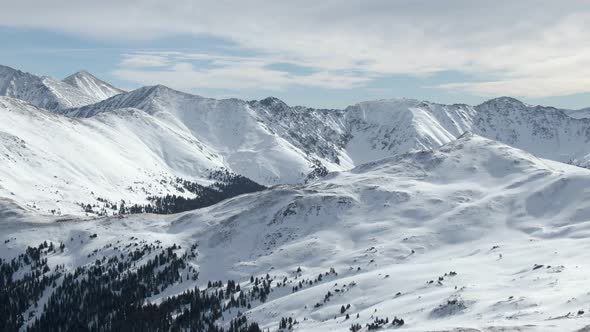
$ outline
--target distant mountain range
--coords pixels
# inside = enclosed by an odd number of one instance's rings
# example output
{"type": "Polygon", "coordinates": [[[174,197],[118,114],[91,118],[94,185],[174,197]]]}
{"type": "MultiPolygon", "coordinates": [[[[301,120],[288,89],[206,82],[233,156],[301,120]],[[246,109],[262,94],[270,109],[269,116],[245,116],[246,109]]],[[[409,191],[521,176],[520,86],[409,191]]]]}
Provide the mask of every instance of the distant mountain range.
{"type": "Polygon", "coordinates": [[[446,105],[410,99],[396,99],[361,102],[341,110],[316,109],[299,106],[289,106],[280,100],[272,97],[257,101],[233,99],[218,100],[184,93],[159,85],[126,92],[100,80],[87,72],[81,71],[60,81],[47,77],[39,77],[7,67],[0,67],[0,99],[0,135],[3,164],[1,168],[0,195],[10,197],[23,205],[34,207],[45,213],[54,210],[64,213],[81,213],[80,204],[98,204],[98,199],[144,203],[149,195],[184,194],[176,189],[173,180],[180,178],[207,185],[209,172],[221,169],[242,175],[264,185],[304,183],[330,171],[344,171],[367,162],[411,151],[436,148],[452,141],[467,131],[525,150],[541,157],[582,166],[590,166],[590,119],[579,116],[583,111],[576,112],[541,106],[530,106],[509,97],[496,98],[476,106],[460,104],[446,105]]]}

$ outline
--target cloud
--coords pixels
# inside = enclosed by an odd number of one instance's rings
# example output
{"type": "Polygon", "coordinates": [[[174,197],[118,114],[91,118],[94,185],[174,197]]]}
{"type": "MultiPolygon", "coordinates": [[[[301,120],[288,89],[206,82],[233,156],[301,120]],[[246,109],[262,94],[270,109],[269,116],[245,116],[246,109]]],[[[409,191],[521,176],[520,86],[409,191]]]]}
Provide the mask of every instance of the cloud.
{"type": "MultiPolygon", "coordinates": [[[[302,0],[295,2],[264,0],[240,1],[209,1],[179,0],[171,2],[140,0],[116,1],[112,0],[94,1],[60,0],[49,1],[22,0],[1,6],[0,25],[15,27],[32,27],[49,29],[119,42],[163,38],[171,36],[210,36],[224,40],[240,49],[262,54],[265,62],[277,60],[314,69],[314,75],[299,75],[266,67],[255,62],[261,59],[242,59],[238,68],[233,58],[200,59],[204,61],[218,62],[219,69],[193,69],[187,74],[196,79],[211,79],[221,85],[225,78],[236,80],[235,86],[250,86],[246,74],[261,75],[249,79],[260,84],[283,86],[290,84],[306,84],[314,86],[354,86],[383,75],[427,75],[447,71],[457,71],[473,77],[475,82],[454,82],[440,86],[444,89],[458,89],[484,95],[492,95],[504,91],[525,96],[546,96],[589,91],[590,75],[580,75],[580,69],[588,65],[590,43],[590,2],[583,0],[571,0],[566,3],[552,0],[488,1],[457,0],[439,1],[415,0],[330,0],[320,1],[302,0]],[[231,70],[243,69],[243,73],[228,73],[231,70]]],[[[127,63],[118,73],[129,77],[145,75],[167,77],[178,71],[170,68],[144,73],[130,67],[152,63],[160,67],[159,59],[144,58],[127,63]]],[[[186,59],[189,63],[198,59],[186,59]]]]}
{"type": "Polygon", "coordinates": [[[497,96],[518,96],[532,98],[537,98],[563,96],[571,95],[586,91],[590,91],[590,82],[585,77],[549,78],[536,78],[519,78],[508,80],[504,80],[480,82],[476,82],[450,83],[437,86],[442,89],[463,91],[477,95],[490,97],[497,96]]]}
{"type": "Polygon", "coordinates": [[[277,63],[278,59],[258,57],[245,57],[197,53],[168,52],[164,53],[150,52],[141,52],[134,54],[126,54],[120,64],[120,68],[116,69],[113,74],[120,79],[141,84],[163,84],[181,90],[190,90],[202,88],[215,89],[230,89],[234,90],[255,89],[280,90],[292,85],[336,89],[346,89],[361,86],[371,79],[370,78],[343,73],[332,72],[320,70],[307,74],[297,74],[283,70],[271,69],[270,65],[277,63]],[[208,62],[196,68],[191,62],[195,60],[208,62]],[[155,63],[161,68],[153,69],[155,63]],[[159,60],[150,61],[155,58],[159,60]]]}
{"type": "Polygon", "coordinates": [[[124,54],[121,63],[122,66],[127,67],[135,67],[139,68],[154,67],[162,67],[166,66],[170,64],[169,60],[166,56],[151,54],[146,54],[144,53],[140,54],[134,53],[129,54],[124,54]]]}

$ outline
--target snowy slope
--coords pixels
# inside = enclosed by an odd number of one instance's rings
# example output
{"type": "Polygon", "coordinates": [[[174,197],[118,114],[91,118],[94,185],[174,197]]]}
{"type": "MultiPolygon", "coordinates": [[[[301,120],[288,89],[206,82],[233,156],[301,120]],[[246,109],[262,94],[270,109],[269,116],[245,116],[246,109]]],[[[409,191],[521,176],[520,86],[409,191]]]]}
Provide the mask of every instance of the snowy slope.
{"type": "MultiPolygon", "coordinates": [[[[90,175],[103,174],[106,162],[97,162],[97,155],[106,155],[108,160],[119,160],[127,171],[149,167],[149,173],[198,180],[206,177],[206,170],[212,167],[221,167],[265,185],[303,183],[331,171],[345,171],[361,164],[407,152],[435,148],[452,141],[467,131],[522,149],[541,157],[586,167],[590,166],[590,119],[569,117],[563,110],[547,107],[526,105],[515,99],[504,97],[491,100],[477,106],[461,105],[445,105],[410,99],[394,99],[362,102],[342,110],[317,109],[288,105],[276,98],[248,102],[236,99],[217,100],[184,93],[160,85],[140,88],[129,92],[122,92],[84,72],[77,73],[62,81],[38,77],[1,66],[0,77],[0,94],[12,95],[60,114],[45,121],[58,123],[54,125],[34,121],[28,124],[27,112],[13,112],[17,125],[1,124],[6,135],[27,141],[30,148],[51,155],[55,169],[69,169],[71,164],[88,163],[86,180],[80,182],[91,188],[97,180],[90,175]],[[58,127],[63,123],[90,124],[108,122],[109,131],[99,130],[88,140],[84,131],[74,138],[59,134],[70,130],[58,127]],[[91,146],[89,161],[80,161],[73,149],[62,148],[62,140],[71,140],[80,146],[91,146]],[[119,93],[105,100],[79,107],[65,107],[73,103],[86,104],[91,100],[106,97],[114,93],[119,93]],[[46,127],[53,127],[55,139],[47,145],[46,127]],[[180,136],[184,143],[173,144],[180,136]],[[36,135],[34,140],[26,140],[28,135],[36,135]],[[141,127],[129,122],[142,122],[141,127]],[[155,133],[153,128],[166,128],[155,133]],[[142,148],[135,147],[138,139],[142,148]],[[136,153],[142,157],[129,158],[136,153]],[[185,150],[186,141],[191,147],[185,150]],[[192,155],[196,145],[198,152],[192,155]]],[[[35,178],[36,168],[45,162],[36,155],[26,159],[18,159],[19,149],[13,147],[6,157],[20,160],[13,167],[0,170],[9,178],[35,178]]],[[[125,188],[133,185],[127,182],[136,180],[126,176],[108,178],[96,188],[125,188]]],[[[33,187],[21,187],[26,192],[37,192],[36,196],[16,200],[26,205],[39,201],[55,201],[54,193],[46,197],[33,187]]],[[[109,191],[111,201],[118,201],[128,195],[115,190],[109,191]]],[[[158,186],[161,178],[144,178],[139,182],[158,186]]],[[[43,188],[61,186],[59,179],[48,179],[43,188]]],[[[76,189],[63,195],[72,198],[79,194],[76,189]]],[[[5,112],[13,107],[12,102],[5,102],[5,112]]],[[[132,201],[137,201],[141,195],[137,192],[132,201]]],[[[7,149],[14,143],[7,143],[2,149],[7,149]]],[[[44,210],[53,210],[46,204],[44,210]]]]}
{"type": "Polygon", "coordinates": [[[293,183],[301,182],[309,172],[312,164],[309,156],[302,150],[276,133],[264,123],[249,104],[237,99],[216,100],[188,94],[159,85],[137,89],[125,94],[118,95],[93,105],[64,111],[70,117],[92,117],[98,114],[108,113],[113,110],[130,107],[143,110],[157,119],[186,131],[218,154],[232,171],[264,184],[293,183]]]}
{"type": "Polygon", "coordinates": [[[525,150],[538,156],[564,162],[571,162],[589,155],[590,131],[590,119],[573,119],[560,110],[551,107],[535,106],[528,106],[517,100],[510,98],[497,98],[477,106],[477,116],[474,120],[474,132],[484,136],[525,150]]]}
{"type": "MultiPolygon", "coordinates": [[[[328,169],[337,170],[339,166],[343,169],[347,169],[349,165],[355,165],[405,152],[435,148],[452,141],[467,130],[530,152],[538,156],[563,162],[575,162],[586,158],[590,153],[590,118],[574,119],[566,115],[563,111],[552,107],[530,106],[512,98],[501,97],[491,100],[477,106],[471,106],[462,104],[446,105],[410,99],[394,99],[363,102],[349,107],[344,110],[318,110],[295,107],[279,112],[273,107],[271,115],[266,117],[269,127],[294,142],[313,142],[300,144],[310,154],[321,157],[322,162],[338,160],[343,162],[339,165],[326,162],[328,169]],[[282,134],[281,128],[285,126],[289,129],[286,134],[282,134]],[[277,117],[281,119],[280,127],[275,124],[277,117]],[[321,153],[316,152],[317,147],[322,147],[321,153]],[[299,116],[302,112],[306,116],[299,116]]],[[[268,111],[268,107],[257,107],[257,113],[262,114],[268,111]]]]}
{"type": "Polygon", "coordinates": [[[97,78],[88,72],[83,70],[76,73],[65,78],[63,81],[64,82],[82,91],[87,95],[93,97],[97,101],[107,99],[113,96],[125,92],[97,78]]]}
{"type": "Polygon", "coordinates": [[[466,131],[471,131],[480,135],[527,151],[541,157],[568,163],[586,158],[590,153],[590,119],[574,119],[568,116],[561,110],[552,107],[530,106],[512,98],[502,97],[490,100],[478,106],[458,105],[446,105],[406,99],[365,102],[349,107],[346,114],[352,139],[348,142],[347,153],[357,164],[399,153],[421,149],[435,148],[452,141],[466,131]]]}
{"type": "MultiPolygon", "coordinates": [[[[316,159],[330,171],[345,170],[359,164],[400,153],[421,149],[435,148],[451,141],[466,131],[472,131],[481,135],[531,152],[542,157],[564,162],[572,162],[586,158],[590,153],[590,119],[573,119],[557,108],[527,105],[515,99],[504,97],[491,100],[477,106],[459,104],[445,105],[410,99],[395,99],[363,102],[341,110],[324,110],[296,106],[292,108],[276,98],[268,98],[260,101],[246,102],[234,99],[217,101],[183,93],[161,86],[143,88],[92,105],[65,111],[68,116],[87,117],[125,107],[138,108],[150,113],[168,113],[181,122],[203,141],[210,142],[218,149],[234,150],[235,146],[230,142],[219,141],[220,134],[224,138],[226,131],[211,131],[211,127],[220,126],[211,122],[211,114],[222,114],[224,121],[244,123],[240,136],[243,141],[247,133],[258,136],[256,132],[262,130],[276,135],[283,148],[293,150],[289,153],[304,154],[295,163],[299,166],[297,177],[307,174],[316,159]]],[[[292,177],[287,179],[275,172],[276,180],[264,182],[291,183],[298,180],[292,177]]],[[[260,180],[261,176],[250,172],[248,176],[260,180]]]]}
{"type": "Polygon", "coordinates": [[[41,213],[49,214],[53,209],[58,213],[83,213],[82,209],[74,203],[98,204],[97,199],[102,198],[115,202],[123,199],[128,203],[145,203],[147,196],[178,193],[172,180],[176,177],[207,183],[207,170],[226,166],[207,146],[197,140],[188,132],[163,122],[144,112],[133,109],[123,109],[89,119],[71,119],[43,110],[17,99],[0,97],[0,172],[0,197],[8,197],[26,206],[35,207],[41,213]]]}
{"type": "Polygon", "coordinates": [[[466,105],[443,105],[410,99],[394,99],[363,102],[346,108],[346,119],[351,138],[346,147],[348,153],[356,165],[400,153],[416,150],[433,148],[449,142],[465,132],[471,129],[476,112],[473,108],[466,105]]]}
{"type": "Polygon", "coordinates": [[[40,77],[8,67],[0,65],[0,96],[6,96],[20,99],[42,108],[53,111],[82,106],[95,103],[121,91],[88,75],[78,73],[69,77],[65,81],[61,81],[48,77],[40,77]]]}
{"type": "Polygon", "coordinates": [[[584,109],[574,110],[562,110],[569,116],[577,119],[586,118],[590,118],[590,108],[582,108],[584,109]]]}
{"type": "Polygon", "coordinates": [[[266,303],[256,303],[244,313],[252,320],[276,332],[280,317],[292,317],[299,321],[294,331],[348,331],[352,323],[367,324],[377,317],[402,317],[406,322],[401,331],[575,331],[590,324],[588,291],[590,218],[590,171],[534,157],[529,153],[474,135],[468,134],[438,149],[408,153],[361,165],[348,172],[335,173],[305,186],[280,186],[268,191],[236,197],[208,208],[173,216],[140,215],[83,222],[37,223],[0,222],[0,231],[9,242],[0,241],[0,252],[4,258],[14,257],[27,246],[47,240],[66,243],[66,252],[49,256],[49,265],[63,264],[72,269],[113,253],[104,246],[119,242],[121,247],[142,241],[180,244],[184,248],[198,242],[198,254],[195,263],[200,273],[198,282],[184,281],[168,289],[153,301],[214,280],[237,279],[245,290],[252,287],[248,277],[270,274],[277,282],[287,278],[287,286],[274,288],[266,303]],[[340,310],[350,304],[348,321],[340,310]],[[306,282],[300,290],[292,290],[301,280],[306,282]],[[323,281],[309,282],[317,279],[318,274],[324,275],[323,281]],[[85,240],[94,232],[98,236],[93,240],[85,240]]]}
{"type": "Polygon", "coordinates": [[[346,154],[345,147],[348,140],[348,133],[344,110],[322,109],[316,109],[300,106],[291,107],[273,96],[259,101],[252,101],[248,103],[259,119],[267,128],[296,147],[303,151],[312,158],[320,161],[330,170],[350,169],[355,163],[346,154]]]}

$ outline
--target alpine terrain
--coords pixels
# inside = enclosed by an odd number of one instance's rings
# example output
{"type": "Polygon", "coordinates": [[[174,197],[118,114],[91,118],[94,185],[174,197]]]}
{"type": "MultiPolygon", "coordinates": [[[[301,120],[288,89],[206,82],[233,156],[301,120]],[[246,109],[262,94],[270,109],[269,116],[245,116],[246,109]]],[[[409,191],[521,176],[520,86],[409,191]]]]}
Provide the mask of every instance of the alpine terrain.
{"type": "Polygon", "coordinates": [[[291,106],[272,96],[261,100],[215,99],[184,93],[159,84],[125,92],[83,70],[60,81],[0,65],[0,331],[8,331],[353,331],[580,331],[590,331],[590,291],[586,285],[590,270],[590,119],[587,111],[530,105],[509,97],[494,98],[479,105],[446,105],[411,99],[364,101],[339,110],[291,106]]]}

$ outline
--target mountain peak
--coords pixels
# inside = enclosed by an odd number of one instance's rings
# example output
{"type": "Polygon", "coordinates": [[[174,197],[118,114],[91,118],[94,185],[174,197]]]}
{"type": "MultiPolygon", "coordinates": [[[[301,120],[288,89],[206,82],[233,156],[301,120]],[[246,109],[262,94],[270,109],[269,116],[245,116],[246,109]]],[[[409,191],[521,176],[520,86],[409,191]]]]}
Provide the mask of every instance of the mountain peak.
{"type": "Polygon", "coordinates": [[[64,81],[68,79],[70,77],[74,77],[78,76],[79,77],[87,76],[96,77],[93,75],[88,71],[84,69],[82,69],[64,79],[64,81]]]}
{"type": "Polygon", "coordinates": [[[0,65],[0,93],[6,93],[2,91],[2,86],[4,81],[5,85],[9,81],[10,81],[16,78],[17,79],[27,80],[26,81],[32,84],[33,81],[40,81],[40,78],[32,74],[4,65],[0,65]]]}
{"type": "Polygon", "coordinates": [[[278,98],[271,96],[268,97],[259,101],[260,104],[267,107],[271,107],[275,108],[277,107],[284,108],[289,106],[284,102],[278,98]]]}
{"type": "Polygon", "coordinates": [[[62,81],[67,83],[70,84],[74,83],[76,79],[89,79],[104,82],[88,71],[84,69],[81,69],[73,74],[68,76],[62,80],[62,81]]]}
{"type": "Polygon", "coordinates": [[[167,86],[160,84],[156,84],[158,85],[149,86],[155,91],[166,91],[181,92],[176,90],[175,90],[167,86]]]}
{"type": "Polygon", "coordinates": [[[526,107],[526,105],[521,101],[515,98],[506,96],[501,96],[503,97],[499,97],[491,99],[479,105],[479,106],[490,105],[503,106],[522,107],[526,107]]]}
{"type": "Polygon", "coordinates": [[[137,108],[152,114],[155,110],[150,108],[154,105],[154,101],[157,100],[168,106],[162,109],[162,105],[155,107],[159,110],[165,110],[167,109],[174,110],[178,102],[185,100],[185,105],[190,105],[198,100],[202,99],[202,97],[175,90],[164,85],[158,84],[159,85],[144,86],[128,92],[123,92],[103,100],[97,103],[67,110],[65,114],[78,117],[90,117],[100,113],[114,110],[120,108],[137,108]]]}
{"type": "Polygon", "coordinates": [[[124,92],[124,91],[115,87],[104,81],[97,78],[97,77],[85,70],[81,70],[65,78],[63,81],[64,82],[82,91],[87,95],[92,97],[98,100],[103,100],[124,92]]]}
{"type": "Polygon", "coordinates": [[[96,102],[97,100],[87,95],[82,91],[75,87],[46,76],[41,77],[28,73],[6,66],[0,66],[0,95],[12,97],[24,100],[39,107],[44,108],[51,111],[55,111],[71,107],[75,107],[96,102]]]}
{"type": "Polygon", "coordinates": [[[0,63],[0,73],[15,72],[22,72],[18,70],[8,66],[2,65],[0,63]]]}
{"type": "Polygon", "coordinates": [[[160,84],[156,84],[158,85],[145,86],[129,92],[128,94],[132,96],[142,96],[142,98],[148,98],[160,95],[190,95],[185,93],[171,88],[167,86],[160,84]]]}

